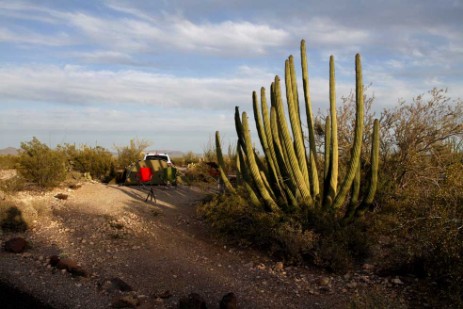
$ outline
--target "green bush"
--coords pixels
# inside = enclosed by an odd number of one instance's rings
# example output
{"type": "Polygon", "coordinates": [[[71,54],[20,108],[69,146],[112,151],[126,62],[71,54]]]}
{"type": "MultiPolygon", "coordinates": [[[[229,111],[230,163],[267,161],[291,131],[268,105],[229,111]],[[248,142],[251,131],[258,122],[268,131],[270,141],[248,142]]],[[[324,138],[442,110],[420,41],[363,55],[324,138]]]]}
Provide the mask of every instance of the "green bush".
{"type": "Polygon", "coordinates": [[[198,163],[199,161],[199,157],[191,151],[190,151],[180,156],[171,158],[172,162],[177,166],[186,166],[192,163],[198,163]]]}
{"type": "Polygon", "coordinates": [[[7,194],[12,194],[23,190],[26,186],[25,182],[23,178],[18,176],[14,176],[14,177],[2,180],[0,180],[0,191],[1,191],[7,194]]]}
{"type": "Polygon", "coordinates": [[[66,178],[66,158],[61,152],[51,149],[34,137],[30,142],[25,142],[21,143],[21,151],[18,158],[19,166],[19,174],[25,179],[42,188],[51,188],[56,186],[66,178]]]}
{"type": "Polygon", "coordinates": [[[77,171],[81,173],[90,173],[91,177],[95,179],[103,180],[109,176],[114,172],[114,161],[112,153],[101,146],[91,147],[84,145],[77,149],[74,145],[65,144],[64,146],[58,146],[58,149],[66,156],[69,166],[73,171],[77,171]]]}
{"type": "Polygon", "coordinates": [[[16,168],[16,165],[18,160],[18,156],[16,155],[0,155],[0,169],[12,169],[16,168]]]}
{"type": "Polygon", "coordinates": [[[265,250],[274,256],[285,259],[292,262],[301,262],[305,256],[310,255],[318,240],[318,236],[309,230],[304,230],[295,218],[288,217],[283,220],[280,216],[262,210],[256,207],[251,206],[245,199],[235,195],[210,195],[198,209],[199,214],[211,223],[212,227],[227,238],[227,240],[240,245],[251,246],[265,250]]]}
{"type": "Polygon", "coordinates": [[[143,153],[146,148],[151,144],[144,140],[132,139],[129,146],[115,146],[117,151],[117,155],[116,168],[124,169],[132,163],[137,161],[143,158],[143,153]]]}

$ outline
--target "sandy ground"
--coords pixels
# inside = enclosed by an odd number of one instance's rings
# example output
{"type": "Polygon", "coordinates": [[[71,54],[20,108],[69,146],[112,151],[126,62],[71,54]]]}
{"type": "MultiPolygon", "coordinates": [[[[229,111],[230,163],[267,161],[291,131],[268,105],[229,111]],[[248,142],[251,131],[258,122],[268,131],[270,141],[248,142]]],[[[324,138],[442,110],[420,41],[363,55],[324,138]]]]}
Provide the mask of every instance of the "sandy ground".
{"type": "Polygon", "coordinates": [[[200,294],[206,301],[208,308],[218,308],[220,300],[225,294],[232,292],[237,296],[239,308],[345,308],[353,295],[366,288],[370,288],[374,279],[371,275],[355,274],[344,276],[335,276],[304,267],[291,267],[269,258],[249,248],[245,249],[227,246],[196,214],[195,207],[205,195],[204,191],[191,187],[155,187],[156,202],[145,202],[146,193],[139,188],[87,182],[78,190],[60,189],[44,194],[31,194],[22,193],[11,199],[31,204],[37,213],[30,229],[23,233],[0,235],[2,242],[14,236],[23,236],[32,246],[24,253],[16,254],[0,251],[0,280],[29,293],[55,308],[108,308],[116,305],[114,300],[123,295],[129,295],[144,308],[176,308],[180,298],[194,292],[200,294]],[[73,259],[88,273],[88,277],[76,277],[50,266],[47,259],[53,255],[73,259]],[[123,293],[107,288],[107,279],[119,278],[132,287],[133,292],[123,293]],[[58,192],[68,195],[67,200],[60,200],[54,197],[58,192]]]}

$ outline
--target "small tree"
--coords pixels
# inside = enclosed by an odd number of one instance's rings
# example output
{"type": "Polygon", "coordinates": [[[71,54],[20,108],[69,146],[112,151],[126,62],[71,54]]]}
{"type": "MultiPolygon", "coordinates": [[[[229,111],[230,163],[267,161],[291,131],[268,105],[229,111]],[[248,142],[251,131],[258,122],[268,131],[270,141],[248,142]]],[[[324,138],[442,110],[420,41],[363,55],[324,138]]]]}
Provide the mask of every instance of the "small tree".
{"type": "Polygon", "coordinates": [[[144,150],[151,145],[147,140],[131,139],[129,146],[115,146],[118,156],[117,160],[117,164],[119,168],[125,168],[133,162],[142,159],[144,150]]]}
{"type": "Polygon", "coordinates": [[[57,185],[66,178],[65,155],[64,157],[61,152],[51,149],[46,145],[42,143],[35,137],[29,142],[25,142],[21,143],[21,150],[18,161],[19,163],[19,172],[21,176],[42,188],[51,188],[57,185]]]}
{"type": "Polygon", "coordinates": [[[452,102],[446,94],[446,90],[434,88],[429,93],[429,97],[422,95],[415,98],[412,103],[400,102],[399,106],[384,111],[381,118],[382,128],[382,149],[384,165],[384,170],[389,172],[393,183],[398,185],[398,189],[407,187],[411,184],[425,188],[428,184],[437,185],[444,179],[447,168],[460,160],[457,149],[452,146],[459,143],[454,142],[463,139],[463,101],[459,99],[452,102]]]}

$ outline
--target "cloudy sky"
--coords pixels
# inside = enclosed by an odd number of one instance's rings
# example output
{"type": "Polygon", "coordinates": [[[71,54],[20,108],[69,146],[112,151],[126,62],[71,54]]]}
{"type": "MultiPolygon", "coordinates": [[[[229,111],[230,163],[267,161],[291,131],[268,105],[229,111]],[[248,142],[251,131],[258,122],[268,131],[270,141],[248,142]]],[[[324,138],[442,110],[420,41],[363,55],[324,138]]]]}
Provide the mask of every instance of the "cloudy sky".
{"type": "Polygon", "coordinates": [[[368,93],[376,97],[375,110],[394,105],[401,98],[408,100],[435,87],[448,89],[449,96],[463,98],[463,0],[284,0],[125,0],[104,1],[60,0],[0,1],[0,147],[19,147],[21,141],[30,141],[34,135],[51,146],[64,143],[98,145],[112,149],[114,145],[127,145],[131,138],[145,139],[152,143],[151,148],[203,152],[216,130],[221,131],[224,141],[235,142],[233,118],[234,106],[251,113],[251,92],[263,86],[268,87],[275,75],[283,75],[284,61],[291,53],[299,63],[299,45],[301,38],[307,40],[311,89],[315,110],[326,108],[328,97],[328,60],[331,53],[336,57],[337,92],[339,98],[348,94],[354,86],[354,55],[359,52],[362,56],[365,84],[371,84],[368,93]]]}

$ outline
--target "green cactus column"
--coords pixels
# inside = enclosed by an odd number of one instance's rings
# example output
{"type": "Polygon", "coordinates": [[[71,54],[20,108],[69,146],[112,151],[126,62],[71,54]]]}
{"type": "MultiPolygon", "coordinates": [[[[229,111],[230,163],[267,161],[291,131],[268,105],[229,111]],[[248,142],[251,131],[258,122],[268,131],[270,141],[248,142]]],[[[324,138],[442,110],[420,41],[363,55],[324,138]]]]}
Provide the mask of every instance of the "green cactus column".
{"type": "Polygon", "coordinates": [[[315,140],[314,122],[313,117],[312,107],[309,86],[308,65],[306,47],[306,41],[302,39],[300,48],[303,83],[304,97],[306,112],[308,130],[309,138],[309,144],[310,154],[309,152],[310,171],[309,178],[310,176],[311,191],[315,199],[319,194],[319,185],[317,165],[317,154],[315,140]]]}
{"type": "MultiPolygon", "coordinates": [[[[298,100],[296,98],[296,94],[294,92],[298,85],[294,85],[295,81],[295,69],[291,67],[291,60],[285,60],[285,75],[286,93],[288,110],[294,141],[294,150],[296,155],[300,170],[304,179],[305,183],[309,184],[309,175],[308,171],[306,153],[299,112],[298,100]]],[[[292,56],[289,57],[292,59],[292,56]]]]}
{"type": "Polygon", "coordinates": [[[325,180],[329,183],[325,184],[327,190],[324,194],[324,206],[326,207],[330,206],[334,200],[337,193],[338,187],[338,167],[339,163],[338,144],[338,135],[336,103],[335,75],[334,56],[330,56],[329,71],[329,89],[330,111],[330,130],[331,134],[330,143],[329,172],[329,178],[325,180]]]}
{"type": "Polygon", "coordinates": [[[379,156],[380,132],[380,127],[379,120],[375,118],[374,122],[371,154],[371,164],[369,186],[365,197],[362,203],[356,210],[355,217],[361,217],[365,212],[373,203],[377,188],[378,179],[379,163],[379,156]]]}
{"type": "Polygon", "coordinates": [[[293,143],[290,134],[289,129],[287,125],[283,106],[282,102],[280,84],[280,79],[276,75],[274,83],[277,116],[279,132],[281,135],[282,141],[282,145],[287,154],[288,158],[288,162],[292,172],[294,176],[294,180],[299,191],[302,197],[301,204],[307,206],[314,206],[313,201],[310,190],[307,183],[306,183],[297,161],[297,157],[295,153],[293,143]]]}
{"type": "Polygon", "coordinates": [[[269,210],[276,212],[280,211],[275,201],[272,197],[273,194],[270,193],[265,185],[264,181],[260,172],[258,168],[254,154],[248,122],[248,117],[245,111],[242,116],[242,124],[243,132],[244,136],[245,146],[244,150],[246,155],[246,162],[249,168],[249,170],[256,186],[258,191],[263,199],[265,204],[269,210]]]}
{"type": "Polygon", "coordinates": [[[360,163],[361,147],[362,146],[364,119],[364,108],[363,87],[363,83],[361,62],[361,58],[358,53],[355,58],[356,84],[356,115],[354,140],[351,157],[346,175],[337,195],[333,203],[333,208],[338,209],[343,205],[356,175],[358,167],[360,163]]]}
{"type": "Polygon", "coordinates": [[[218,163],[219,168],[220,178],[224,185],[226,190],[227,191],[231,193],[235,194],[236,192],[225,173],[225,165],[223,157],[223,153],[222,153],[220,136],[219,131],[216,131],[215,135],[216,147],[216,152],[218,163]]]}

